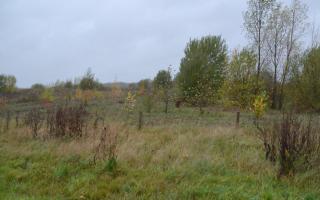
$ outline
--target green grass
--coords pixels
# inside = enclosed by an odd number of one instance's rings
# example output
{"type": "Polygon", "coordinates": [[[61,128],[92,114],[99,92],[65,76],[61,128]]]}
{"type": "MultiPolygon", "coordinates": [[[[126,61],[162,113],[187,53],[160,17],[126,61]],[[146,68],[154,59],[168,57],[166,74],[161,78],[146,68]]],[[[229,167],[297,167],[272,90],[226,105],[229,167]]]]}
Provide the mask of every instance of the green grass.
{"type": "Polygon", "coordinates": [[[32,139],[25,128],[13,129],[5,133],[0,133],[0,199],[146,199],[250,199],[254,200],[265,199],[279,200],[284,199],[320,199],[320,169],[315,169],[305,172],[300,172],[293,178],[284,178],[280,180],[276,178],[278,166],[273,166],[265,160],[261,142],[254,135],[249,126],[251,117],[248,113],[243,114],[242,128],[238,130],[234,129],[235,113],[218,111],[207,113],[201,117],[193,108],[174,109],[166,116],[160,112],[162,107],[156,108],[151,114],[145,114],[145,125],[142,131],[137,131],[136,122],[136,115],[127,116],[123,113],[115,117],[116,111],[121,105],[104,104],[90,109],[106,109],[106,123],[110,124],[119,135],[116,168],[107,161],[99,161],[95,166],[92,161],[94,144],[97,138],[92,135],[78,140],[53,139],[44,141],[40,139],[36,140],[32,139]]]}
{"type": "Polygon", "coordinates": [[[135,135],[132,140],[135,144],[132,150],[136,152],[129,160],[126,152],[120,154],[118,161],[118,167],[116,172],[112,173],[107,169],[108,163],[102,161],[95,165],[91,163],[90,156],[75,155],[68,151],[64,156],[56,155],[54,151],[56,144],[28,139],[22,139],[18,141],[11,141],[12,138],[1,135],[0,162],[0,196],[4,199],[316,199],[320,198],[319,188],[316,180],[304,174],[299,174],[296,179],[278,180],[275,175],[277,169],[263,159],[263,153],[253,137],[245,134],[219,133],[215,136],[200,133],[197,128],[187,131],[183,128],[172,128],[157,127],[149,128],[142,133],[131,133],[141,135],[135,135]],[[183,150],[191,154],[187,158],[183,158],[183,150]],[[171,134],[164,130],[176,129],[171,134]],[[193,138],[189,145],[184,143],[193,138]],[[28,145],[20,150],[22,144],[28,145]],[[136,140],[143,140],[140,145],[136,140]],[[177,146],[181,145],[182,152],[177,146]]]}

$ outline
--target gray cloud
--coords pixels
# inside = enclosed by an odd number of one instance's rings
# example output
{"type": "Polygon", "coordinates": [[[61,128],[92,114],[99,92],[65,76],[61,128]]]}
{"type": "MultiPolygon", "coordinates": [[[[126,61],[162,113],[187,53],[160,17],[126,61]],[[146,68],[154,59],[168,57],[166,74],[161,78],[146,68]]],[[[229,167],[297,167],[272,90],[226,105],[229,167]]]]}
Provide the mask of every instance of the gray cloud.
{"type": "MultiPolygon", "coordinates": [[[[246,0],[227,1],[223,0],[174,0],[149,1],[145,0],[67,0],[1,0],[0,5],[0,67],[1,73],[13,74],[17,77],[19,86],[26,87],[36,82],[51,83],[58,79],[62,80],[69,79],[82,75],[89,66],[102,82],[110,82],[116,78],[122,81],[136,81],[143,78],[152,78],[157,71],[171,65],[178,69],[180,60],[183,55],[183,49],[190,38],[200,37],[207,34],[222,35],[226,40],[230,49],[247,43],[241,28],[242,22],[242,13],[246,8],[246,0]]],[[[304,0],[310,7],[310,18],[314,21],[320,20],[320,2],[316,0],[304,0]]]]}

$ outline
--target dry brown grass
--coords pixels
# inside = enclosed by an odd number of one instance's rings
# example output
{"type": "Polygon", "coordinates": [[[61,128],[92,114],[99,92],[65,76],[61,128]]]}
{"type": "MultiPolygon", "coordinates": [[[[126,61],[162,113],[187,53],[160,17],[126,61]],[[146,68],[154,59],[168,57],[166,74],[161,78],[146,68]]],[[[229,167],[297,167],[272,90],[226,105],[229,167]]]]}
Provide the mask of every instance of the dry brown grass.
{"type": "MultiPolygon", "coordinates": [[[[141,168],[152,166],[166,167],[170,163],[170,167],[178,167],[198,161],[206,161],[217,164],[218,163],[224,166],[229,166],[239,171],[251,172],[257,174],[268,165],[267,173],[273,173],[274,168],[266,162],[261,162],[261,152],[259,140],[240,129],[221,127],[210,128],[206,127],[189,127],[177,125],[167,126],[147,127],[140,131],[133,127],[127,126],[123,123],[118,123],[114,122],[109,124],[111,131],[118,133],[117,158],[120,162],[125,162],[129,166],[141,168]]],[[[98,145],[102,128],[102,125],[96,129],[90,127],[85,137],[74,139],[47,139],[45,130],[39,130],[39,137],[43,146],[55,156],[78,155],[88,158],[93,158],[94,150],[98,145]]],[[[25,154],[32,151],[32,143],[25,146],[27,140],[34,141],[30,132],[25,127],[13,130],[8,138],[10,144],[14,144],[19,147],[14,150],[25,154]]]]}

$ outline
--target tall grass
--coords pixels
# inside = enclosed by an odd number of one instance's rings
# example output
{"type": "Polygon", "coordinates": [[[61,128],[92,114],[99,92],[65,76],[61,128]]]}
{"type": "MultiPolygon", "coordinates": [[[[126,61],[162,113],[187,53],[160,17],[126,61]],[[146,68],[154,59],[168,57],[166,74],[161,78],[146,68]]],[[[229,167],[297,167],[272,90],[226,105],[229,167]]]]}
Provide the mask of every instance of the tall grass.
{"type": "MultiPolygon", "coordinates": [[[[103,160],[97,161],[96,165],[92,164],[92,153],[99,143],[99,134],[96,134],[94,129],[90,129],[86,137],[74,139],[58,138],[44,141],[32,139],[31,135],[23,128],[13,129],[0,135],[0,196],[6,199],[318,199],[320,195],[318,170],[314,169],[306,173],[297,174],[295,178],[278,180],[275,175],[278,168],[265,160],[263,147],[260,140],[245,129],[236,129],[224,126],[207,126],[184,123],[148,126],[138,132],[135,125],[127,125],[121,122],[108,122],[111,129],[116,130],[118,137],[117,142],[117,173],[110,174],[107,163],[103,160]]],[[[101,126],[96,129],[101,130],[101,126]]]]}

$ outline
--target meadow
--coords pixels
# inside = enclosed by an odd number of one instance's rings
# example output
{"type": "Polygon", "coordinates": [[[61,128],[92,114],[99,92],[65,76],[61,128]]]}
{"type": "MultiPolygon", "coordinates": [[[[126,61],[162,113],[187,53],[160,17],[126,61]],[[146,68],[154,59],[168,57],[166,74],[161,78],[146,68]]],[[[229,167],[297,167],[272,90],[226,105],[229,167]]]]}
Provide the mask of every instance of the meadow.
{"type": "MultiPolygon", "coordinates": [[[[37,138],[33,138],[30,129],[23,125],[17,125],[12,115],[8,130],[0,132],[0,199],[156,199],[320,199],[320,193],[319,168],[299,172],[293,177],[277,177],[278,164],[274,165],[266,160],[262,142],[257,136],[257,131],[253,125],[254,115],[249,112],[241,112],[240,127],[235,128],[236,112],[215,108],[206,108],[206,112],[200,115],[198,109],[186,106],[177,109],[171,104],[168,115],[162,112],[162,105],[157,104],[150,113],[143,112],[143,127],[138,131],[138,112],[128,113],[122,110],[123,105],[116,102],[104,100],[98,103],[93,103],[88,106],[90,113],[98,113],[104,119],[94,125],[94,117],[89,118],[84,136],[75,138],[68,137],[58,138],[48,138],[44,128],[40,129],[37,138]],[[101,159],[94,162],[95,150],[100,142],[104,126],[109,126],[109,132],[117,135],[115,154],[116,158],[116,166],[110,166],[109,160],[101,159]]],[[[23,104],[15,104],[10,108],[18,110],[23,110],[33,105],[23,104]]],[[[269,116],[276,115],[269,112],[269,116]]]]}

